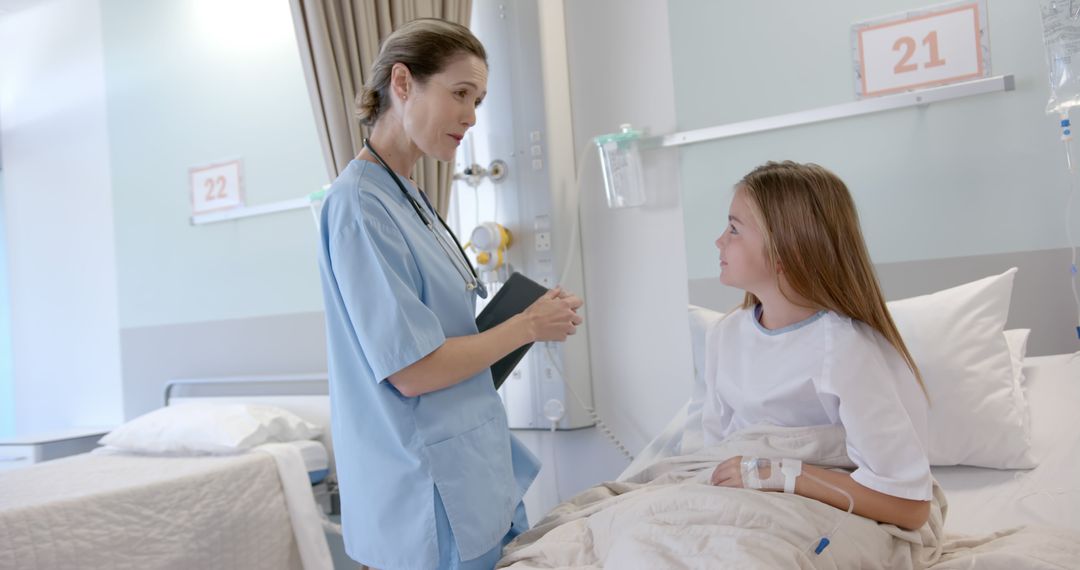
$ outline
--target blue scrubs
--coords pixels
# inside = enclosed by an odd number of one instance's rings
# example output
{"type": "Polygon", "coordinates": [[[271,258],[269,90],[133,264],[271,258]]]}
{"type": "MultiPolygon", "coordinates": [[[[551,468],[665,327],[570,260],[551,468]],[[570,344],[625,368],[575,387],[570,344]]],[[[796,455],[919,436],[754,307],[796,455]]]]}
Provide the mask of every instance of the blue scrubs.
{"type": "MultiPolygon", "coordinates": [[[[539,470],[539,462],[508,430],[506,415],[488,370],[445,389],[410,398],[404,396],[386,379],[431,353],[451,337],[477,334],[474,293],[467,291],[463,278],[386,171],[376,163],[354,159],[331,187],[321,213],[321,272],[326,316],[334,449],[341,495],[342,523],[346,552],[355,560],[385,570],[447,568],[493,568],[503,544],[527,527],[521,498],[539,470]]],[[[430,208],[421,193],[406,180],[401,180],[423,209],[430,208]]]]}

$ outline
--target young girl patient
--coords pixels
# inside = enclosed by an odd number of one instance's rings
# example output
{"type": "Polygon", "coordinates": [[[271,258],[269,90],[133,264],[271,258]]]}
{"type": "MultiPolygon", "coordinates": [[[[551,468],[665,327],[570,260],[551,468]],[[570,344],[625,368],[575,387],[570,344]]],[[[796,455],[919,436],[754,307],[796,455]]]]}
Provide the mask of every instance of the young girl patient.
{"type": "Polygon", "coordinates": [[[837,488],[852,496],[855,514],[910,530],[921,527],[928,520],[932,487],[927,451],[927,399],[919,372],[888,312],[862,236],[854,203],[843,181],[820,165],[770,162],[754,170],[736,185],[729,212],[729,225],[716,242],[720,257],[722,283],[746,291],[743,304],[707,331],[706,390],[702,419],[706,446],[716,444],[734,432],[758,423],[791,428],[840,424],[846,432],[847,453],[857,468],[849,474],[780,458],[732,457],[715,468],[710,482],[715,485],[792,492],[847,510],[850,502],[837,488]]]}

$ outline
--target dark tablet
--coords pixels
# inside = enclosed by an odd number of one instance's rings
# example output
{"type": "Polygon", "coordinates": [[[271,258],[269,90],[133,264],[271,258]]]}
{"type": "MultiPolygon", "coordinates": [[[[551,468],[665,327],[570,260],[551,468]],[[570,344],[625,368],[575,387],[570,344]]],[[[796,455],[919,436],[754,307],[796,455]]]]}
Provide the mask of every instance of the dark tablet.
{"type": "MultiPolygon", "coordinates": [[[[483,332],[522,312],[549,290],[519,273],[515,272],[507,280],[477,317],[476,322],[479,331],[483,332]]],[[[496,390],[500,387],[532,345],[530,343],[515,350],[491,366],[491,372],[496,390]]]]}

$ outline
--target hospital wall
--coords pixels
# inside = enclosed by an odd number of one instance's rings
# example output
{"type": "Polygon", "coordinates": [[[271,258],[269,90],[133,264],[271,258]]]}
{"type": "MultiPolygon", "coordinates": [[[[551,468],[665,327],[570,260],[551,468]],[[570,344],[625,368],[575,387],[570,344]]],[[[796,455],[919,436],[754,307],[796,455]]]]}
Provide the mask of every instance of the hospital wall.
{"type": "MultiPolygon", "coordinates": [[[[764,161],[788,159],[823,164],[846,181],[857,203],[869,248],[889,299],[925,293],[1019,266],[1009,327],[1033,327],[1029,349],[1033,355],[1076,351],[1077,347],[1064,214],[1070,188],[1056,118],[1044,114],[1049,91],[1037,2],[988,1],[991,73],[1015,75],[1016,90],[686,146],[680,152],[691,302],[728,309],[741,295],[718,284],[718,255],[712,243],[724,229],[732,184],[764,161]]],[[[855,22],[924,7],[934,2],[904,0],[831,2],[825,11],[819,4],[796,1],[722,3],[670,0],[669,10],[678,130],[696,129],[854,101],[850,26],[855,22]]]]}
{"type": "MultiPolygon", "coordinates": [[[[6,226],[4,211],[4,179],[2,165],[0,163],[0,437],[10,436],[15,433],[15,409],[12,370],[11,327],[11,314],[7,252],[6,226]]],[[[0,160],[2,160],[2,147],[0,147],[0,160]]]]}
{"type": "Polygon", "coordinates": [[[21,432],[49,431],[74,425],[88,426],[118,423],[122,417],[113,220],[102,52],[102,30],[99,3],[94,0],[58,0],[25,4],[24,8],[0,18],[0,147],[3,153],[3,193],[11,340],[11,354],[4,352],[1,367],[9,366],[13,380],[9,388],[16,404],[3,409],[6,425],[21,432]]]}
{"type": "Polygon", "coordinates": [[[187,0],[163,2],[44,0],[0,17],[0,78],[5,217],[11,296],[12,357],[14,420],[19,433],[118,422],[161,406],[163,385],[175,377],[325,371],[325,348],[312,216],[306,210],[208,226],[192,226],[188,168],[224,159],[242,158],[248,205],[301,196],[324,185],[327,178],[313,122],[287,0],[187,0]]]}
{"type": "MultiPolygon", "coordinates": [[[[645,179],[651,193],[649,206],[617,210],[607,209],[596,156],[588,156],[580,190],[586,307],[592,363],[593,389],[597,408],[631,449],[638,449],[657,433],[689,395],[690,362],[683,218],[678,191],[680,187],[677,155],[658,153],[645,166],[645,179]]],[[[615,131],[622,122],[659,132],[669,132],[676,127],[671,55],[666,4],[647,0],[622,1],[606,0],[593,2],[565,2],[574,138],[579,153],[597,134],[615,131]]]]}
{"type": "Polygon", "coordinates": [[[174,378],[325,371],[325,345],[316,255],[316,230],[311,212],[303,210],[204,225],[192,225],[188,168],[240,158],[245,202],[249,206],[302,197],[328,183],[287,0],[260,0],[140,2],[102,0],[104,54],[114,195],[120,330],[126,415],[133,416],[161,405],[163,383],[174,378]]]}
{"type": "MultiPolygon", "coordinates": [[[[676,155],[661,155],[647,165],[645,175],[653,194],[649,207],[614,211],[604,205],[602,181],[595,154],[587,151],[592,136],[616,129],[620,123],[629,121],[661,131],[672,130],[675,124],[666,3],[649,0],[607,0],[584,2],[541,2],[541,40],[549,57],[559,52],[546,44],[564,42],[568,71],[573,155],[586,158],[580,188],[581,253],[583,261],[586,330],[590,352],[593,399],[597,412],[631,453],[636,453],[660,430],[689,396],[691,381],[683,220],[678,193],[678,164],[676,155]]],[[[570,496],[599,481],[614,479],[629,463],[597,428],[554,433],[518,431],[518,435],[545,463],[539,477],[524,499],[532,520],[570,496]]]]}

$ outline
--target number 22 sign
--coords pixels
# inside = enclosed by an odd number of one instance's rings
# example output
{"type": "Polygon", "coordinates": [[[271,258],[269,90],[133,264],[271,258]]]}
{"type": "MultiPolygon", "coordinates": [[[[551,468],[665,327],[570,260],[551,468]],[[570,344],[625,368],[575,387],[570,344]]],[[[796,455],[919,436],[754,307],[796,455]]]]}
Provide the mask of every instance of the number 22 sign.
{"type": "Polygon", "coordinates": [[[856,23],[852,28],[852,39],[855,58],[856,92],[859,97],[871,97],[973,79],[989,75],[988,47],[985,0],[948,4],[895,17],[856,23]]]}
{"type": "Polygon", "coordinates": [[[196,215],[236,207],[243,205],[242,192],[241,163],[238,159],[232,161],[191,168],[189,174],[191,189],[192,213],[196,215]]]}

